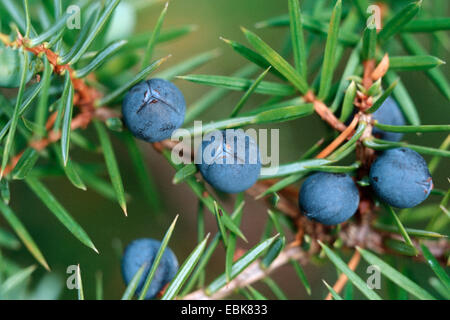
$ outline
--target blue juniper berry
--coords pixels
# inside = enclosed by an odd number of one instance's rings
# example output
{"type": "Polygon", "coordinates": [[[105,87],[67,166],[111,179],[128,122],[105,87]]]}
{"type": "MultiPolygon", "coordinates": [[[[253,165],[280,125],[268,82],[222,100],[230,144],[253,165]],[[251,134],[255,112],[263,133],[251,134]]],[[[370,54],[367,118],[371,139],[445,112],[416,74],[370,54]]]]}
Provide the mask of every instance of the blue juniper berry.
{"type": "MultiPolygon", "coordinates": [[[[379,123],[389,125],[405,125],[405,120],[403,115],[396,101],[392,97],[388,97],[379,108],[373,114],[373,119],[378,121],[379,123]]],[[[401,133],[389,132],[373,127],[373,135],[379,138],[390,141],[400,141],[404,135],[401,133]]]]}
{"type": "Polygon", "coordinates": [[[172,132],[181,126],[184,120],[186,105],[182,92],[171,82],[161,79],[152,79],[150,80],[141,82],[130,89],[123,100],[122,111],[125,124],[135,137],[148,142],[157,142],[171,137],[172,132]]]}
{"type": "Polygon", "coordinates": [[[299,195],[299,206],[301,210],[308,218],[319,222],[325,225],[335,225],[344,222],[354,215],[358,207],[360,198],[358,189],[350,176],[342,173],[333,173],[319,172],[313,174],[307,178],[301,187],[299,195]]]}
{"type": "Polygon", "coordinates": [[[236,193],[244,191],[253,186],[258,179],[261,168],[259,150],[254,139],[248,135],[241,129],[233,130],[229,129],[225,131],[215,131],[205,136],[199,149],[196,160],[200,172],[205,180],[215,188],[226,193],[236,193]]]}
{"type": "MultiPolygon", "coordinates": [[[[143,288],[145,281],[162,242],[149,238],[143,238],[132,241],[126,248],[122,260],[122,275],[127,286],[142,265],[146,264],[145,270],[137,287],[136,292],[138,295],[143,288]]],[[[162,290],[174,277],[178,270],[178,262],[176,256],[170,248],[166,247],[152,281],[146,294],[144,299],[154,299],[162,290]]]]}
{"type": "Polygon", "coordinates": [[[383,201],[392,206],[399,208],[411,208],[423,202],[429,195],[433,187],[432,178],[427,166],[426,162],[420,154],[408,148],[396,148],[385,151],[375,160],[370,169],[369,177],[372,188],[377,196],[383,201]]]}

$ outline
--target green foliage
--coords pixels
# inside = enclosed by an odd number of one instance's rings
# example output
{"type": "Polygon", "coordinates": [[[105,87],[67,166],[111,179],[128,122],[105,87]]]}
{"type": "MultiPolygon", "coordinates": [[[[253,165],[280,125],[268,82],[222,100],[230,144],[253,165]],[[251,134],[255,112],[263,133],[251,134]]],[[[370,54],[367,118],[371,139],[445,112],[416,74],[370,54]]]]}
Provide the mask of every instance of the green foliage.
{"type": "MultiPolygon", "coordinates": [[[[227,213],[221,196],[217,197],[198,178],[195,164],[175,164],[167,145],[153,145],[174,169],[173,184],[185,183],[198,199],[197,236],[191,236],[197,243],[161,296],[163,300],[191,297],[225,297],[230,294],[240,294],[249,299],[267,300],[268,295],[255,289],[253,282],[261,280],[276,299],[288,299],[283,289],[267,274],[285,264],[290,264],[308,295],[328,291],[335,300],[353,299],[356,289],[368,299],[381,300],[385,292],[368,289],[364,272],[350,269],[344,257],[350,247],[369,264],[376,265],[395,290],[394,298],[413,296],[420,299],[449,298],[450,280],[444,265],[449,254],[430,249],[443,243],[448,247],[449,202],[450,192],[440,186],[432,192],[438,201],[398,212],[368,195],[367,165],[360,150],[384,150],[402,146],[430,156],[429,167],[432,174],[443,158],[450,158],[450,136],[438,146],[420,146],[403,141],[397,142],[385,141],[372,136],[372,128],[401,133],[450,132],[449,124],[421,124],[426,108],[419,111],[404,83],[404,71],[423,72],[449,104],[450,86],[442,69],[441,48],[448,49],[449,17],[439,17],[420,2],[385,1],[388,9],[381,31],[366,26],[367,7],[372,1],[343,1],[287,0],[287,15],[269,18],[257,24],[256,28],[288,28],[286,50],[278,50],[253,30],[241,28],[249,46],[230,39],[221,38],[231,49],[247,60],[247,64],[231,75],[189,74],[212,60],[227,58],[216,49],[198,54],[161,70],[170,56],[161,57],[160,44],[187,36],[196,28],[192,24],[165,28],[170,10],[166,3],[150,31],[122,36],[112,41],[106,40],[113,16],[122,0],[78,1],[85,22],[76,34],[68,29],[66,22],[72,17],[64,11],[67,1],[19,1],[3,0],[0,4],[0,42],[18,54],[14,67],[20,71],[13,90],[0,90],[0,211],[3,218],[0,230],[0,298],[24,297],[16,293],[25,289],[26,297],[39,296],[26,285],[34,274],[35,266],[23,268],[8,258],[8,250],[19,250],[22,243],[41,267],[51,270],[41,248],[21,221],[22,213],[10,185],[25,184],[68,231],[82,244],[99,253],[91,238],[70,212],[65,199],[57,199],[47,184],[47,178],[56,176],[67,179],[73,187],[88,192],[93,191],[118,204],[127,216],[128,188],[124,175],[134,175],[155,219],[165,208],[151,168],[147,165],[140,146],[123,125],[116,108],[127,91],[139,82],[150,77],[185,80],[197,84],[215,87],[189,105],[184,126],[188,135],[195,136],[218,129],[278,124],[312,116],[315,112],[334,129],[296,160],[271,168],[262,168],[259,185],[250,195],[268,199],[268,215],[260,214],[259,219],[266,219],[266,227],[260,241],[255,242],[242,231],[245,214],[244,193],[235,197],[233,212],[227,213]],[[371,211],[368,220],[361,214],[342,226],[319,228],[297,217],[298,211],[286,197],[292,186],[315,171],[346,173],[354,175],[371,211]],[[303,269],[299,261],[320,265],[326,262],[349,279],[343,293],[323,280],[324,285],[310,282],[307,269],[303,269]],[[391,94],[396,99],[408,123],[402,127],[373,122],[372,115],[391,94]],[[240,98],[225,112],[228,116],[204,124],[201,131],[190,125],[233,91],[242,91],[240,98]],[[402,255],[406,260],[414,256],[428,263],[427,284],[410,272],[412,263],[407,262],[404,273],[391,263],[391,253],[402,255]],[[223,273],[206,282],[209,263],[222,244],[225,251],[223,273]],[[349,239],[343,236],[352,226],[360,232],[374,232],[380,241],[349,239]],[[205,235],[204,209],[209,210],[218,225],[215,236],[205,235]],[[366,73],[368,66],[377,66],[386,53],[389,58],[389,67],[379,77],[366,73]],[[124,144],[130,159],[128,167],[122,165],[116,143],[124,144]],[[416,34],[420,32],[433,41],[433,48],[428,50],[416,34]],[[356,112],[359,117],[351,131],[345,126],[356,112]],[[255,94],[268,99],[259,105],[252,104],[255,94]],[[249,267],[253,273],[250,282],[241,281],[249,267]],[[240,240],[251,249],[240,255],[240,240]],[[85,162],[99,154],[103,155],[98,163],[85,162]],[[297,230],[296,243],[291,242],[297,230]]],[[[137,286],[144,276],[145,264],[141,267],[122,294],[114,293],[114,297],[143,299],[154,277],[163,253],[173,235],[177,216],[166,232],[140,295],[136,296],[137,286]]],[[[78,299],[90,298],[89,292],[84,292],[79,264],[77,268],[78,299]]],[[[103,278],[100,272],[96,279],[96,298],[103,299],[103,278]]],[[[135,11],[143,4],[150,6],[160,1],[128,1],[135,11]]],[[[56,292],[59,288],[49,282],[46,286],[56,292]]]]}
{"type": "MultiPolygon", "coordinates": [[[[162,241],[161,246],[158,251],[154,260],[151,267],[143,286],[142,291],[139,297],[140,301],[144,299],[147,293],[150,286],[151,282],[155,275],[161,259],[171,237],[177,221],[178,217],[178,214],[167,231],[162,241]]],[[[140,280],[140,276],[139,279],[137,280],[140,280]]]]}

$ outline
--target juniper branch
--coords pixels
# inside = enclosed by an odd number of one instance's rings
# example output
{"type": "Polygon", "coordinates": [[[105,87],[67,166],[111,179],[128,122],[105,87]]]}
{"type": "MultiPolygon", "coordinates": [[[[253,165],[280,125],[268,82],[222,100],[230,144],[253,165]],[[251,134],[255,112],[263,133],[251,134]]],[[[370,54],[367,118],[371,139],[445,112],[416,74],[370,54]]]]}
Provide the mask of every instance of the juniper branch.
{"type": "MultiPolygon", "coordinates": [[[[210,296],[202,289],[192,292],[181,299],[185,300],[208,300],[223,299],[236,292],[239,288],[243,288],[261,280],[278,269],[286,264],[291,260],[298,260],[304,264],[309,263],[309,258],[320,250],[316,241],[314,240],[309,251],[304,251],[299,247],[292,244],[282,251],[267,269],[261,267],[260,261],[256,261],[251,264],[238,276],[221,289],[210,296]]],[[[388,249],[383,244],[383,240],[391,238],[399,238],[391,233],[380,233],[365,224],[359,225],[349,225],[339,233],[338,237],[342,239],[345,247],[355,249],[357,246],[369,249],[379,254],[387,253],[388,249]]],[[[446,239],[442,239],[442,241],[424,241],[433,253],[436,258],[442,260],[446,259],[446,253],[450,249],[450,245],[446,239]]],[[[330,241],[336,239],[326,235],[322,235],[322,240],[330,241]]],[[[419,248],[419,242],[415,239],[414,244],[419,248]]],[[[424,260],[423,256],[420,256],[416,259],[424,260]]]]}
{"type": "Polygon", "coordinates": [[[308,254],[300,249],[299,247],[293,247],[284,250],[272,263],[267,269],[263,269],[260,265],[260,261],[256,261],[249,265],[241,274],[231,281],[224,287],[209,297],[204,290],[197,290],[187,295],[182,299],[187,300],[215,300],[224,298],[234,293],[237,289],[245,287],[262,279],[275,270],[289,262],[291,259],[298,260],[304,260],[308,254]]]}

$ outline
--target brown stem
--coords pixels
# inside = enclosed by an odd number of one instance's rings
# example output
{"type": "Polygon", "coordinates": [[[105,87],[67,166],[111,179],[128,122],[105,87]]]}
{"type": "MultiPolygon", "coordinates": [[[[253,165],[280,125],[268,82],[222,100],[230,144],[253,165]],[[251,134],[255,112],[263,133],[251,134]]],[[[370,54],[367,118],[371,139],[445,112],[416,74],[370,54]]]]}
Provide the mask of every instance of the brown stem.
{"type": "Polygon", "coordinates": [[[308,91],[304,96],[305,101],[308,102],[313,103],[315,111],[319,116],[333,128],[336,130],[343,132],[346,128],[345,124],[342,123],[321,100],[317,99],[317,98],[312,91],[308,91]]]}
{"type": "Polygon", "coordinates": [[[374,81],[376,81],[382,78],[387,72],[389,68],[390,64],[389,55],[386,53],[380,62],[370,75],[370,78],[374,81]]]}
{"type": "MultiPolygon", "coordinates": [[[[65,72],[69,72],[74,91],[74,105],[80,109],[80,113],[72,120],[71,126],[72,130],[80,128],[86,128],[92,120],[97,114],[103,119],[107,113],[102,108],[96,109],[93,103],[101,96],[100,92],[86,84],[83,79],[74,78],[74,71],[69,64],[60,65],[58,61],[59,57],[57,53],[54,52],[43,44],[38,45],[34,47],[27,47],[26,41],[18,31],[17,39],[14,43],[18,46],[22,46],[25,50],[30,52],[37,56],[44,54],[53,68],[53,72],[60,75],[65,72]]],[[[51,131],[57,115],[56,111],[48,119],[45,127],[48,133],[48,137],[30,143],[30,146],[39,151],[44,149],[50,144],[59,140],[61,136],[61,132],[57,132],[51,131]]],[[[3,174],[5,175],[11,172],[17,164],[23,153],[23,151],[12,158],[9,165],[5,169],[3,174]]],[[[0,40],[11,46],[11,44],[4,41],[2,37],[0,40]]]]}
{"type": "Polygon", "coordinates": [[[376,63],[374,59],[370,59],[363,62],[364,72],[362,83],[364,87],[364,88],[369,89],[372,84],[373,84],[373,80],[371,76],[374,69],[376,63]]]}
{"type": "MultiPolygon", "coordinates": [[[[44,149],[49,145],[58,141],[61,137],[61,131],[48,131],[48,138],[43,138],[39,140],[30,142],[29,146],[38,151],[42,151],[44,149]]],[[[74,130],[84,127],[86,122],[86,114],[78,114],[72,121],[71,125],[71,129],[74,130]]],[[[6,167],[4,171],[4,175],[6,175],[13,171],[18,162],[24,153],[22,150],[20,153],[14,156],[10,162],[6,167]]]]}
{"type": "Polygon", "coordinates": [[[359,119],[359,115],[357,114],[356,114],[353,119],[351,123],[334,141],[319,153],[315,158],[322,159],[329,155],[341,144],[348,138],[353,135],[355,129],[358,123],[359,119]]]}

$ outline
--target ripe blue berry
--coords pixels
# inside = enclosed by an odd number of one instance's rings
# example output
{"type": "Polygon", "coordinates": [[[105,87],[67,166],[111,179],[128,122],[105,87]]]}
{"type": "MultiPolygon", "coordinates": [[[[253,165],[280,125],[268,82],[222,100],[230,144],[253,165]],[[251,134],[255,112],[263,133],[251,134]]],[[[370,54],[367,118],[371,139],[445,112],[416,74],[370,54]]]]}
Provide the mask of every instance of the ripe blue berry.
{"type": "Polygon", "coordinates": [[[161,79],[152,79],[150,80],[141,82],[130,89],[123,100],[122,111],[125,124],[135,137],[148,142],[156,142],[161,141],[170,137],[173,131],[180,127],[184,120],[186,104],[182,93],[175,85],[168,81],[161,79]]]}
{"type": "Polygon", "coordinates": [[[376,195],[383,201],[392,206],[399,208],[411,208],[423,202],[429,195],[433,187],[432,179],[425,160],[416,152],[408,148],[395,148],[383,152],[375,161],[371,167],[369,176],[371,185],[376,195]]]}
{"type": "Polygon", "coordinates": [[[198,165],[199,170],[205,180],[215,188],[226,193],[238,193],[246,190],[255,184],[260,174],[261,166],[259,151],[255,141],[241,129],[236,130],[216,131],[205,136],[199,149],[197,157],[201,161],[198,165]]]}
{"type": "MultiPolygon", "coordinates": [[[[388,97],[379,108],[373,114],[373,119],[378,121],[379,123],[389,125],[405,125],[405,120],[402,113],[394,99],[390,97],[388,97]]],[[[381,130],[375,127],[373,130],[373,135],[382,139],[390,141],[400,141],[404,135],[401,133],[389,132],[381,130]]]]}
{"type": "MultiPolygon", "coordinates": [[[[147,265],[135,292],[139,295],[143,288],[144,284],[153,262],[156,256],[161,244],[159,241],[148,238],[142,238],[132,241],[126,248],[122,260],[122,273],[124,281],[128,285],[134,276],[143,264],[147,265]]],[[[172,250],[166,247],[152,281],[145,297],[145,299],[151,299],[156,297],[159,292],[173,279],[177,272],[178,268],[178,261],[172,250]]]]}
{"type": "Polygon", "coordinates": [[[313,174],[307,178],[301,187],[299,195],[299,206],[301,210],[308,218],[319,222],[326,225],[335,225],[344,222],[354,215],[358,207],[360,198],[358,190],[352,178],[348,174],[319,172],[313,174]]]}

